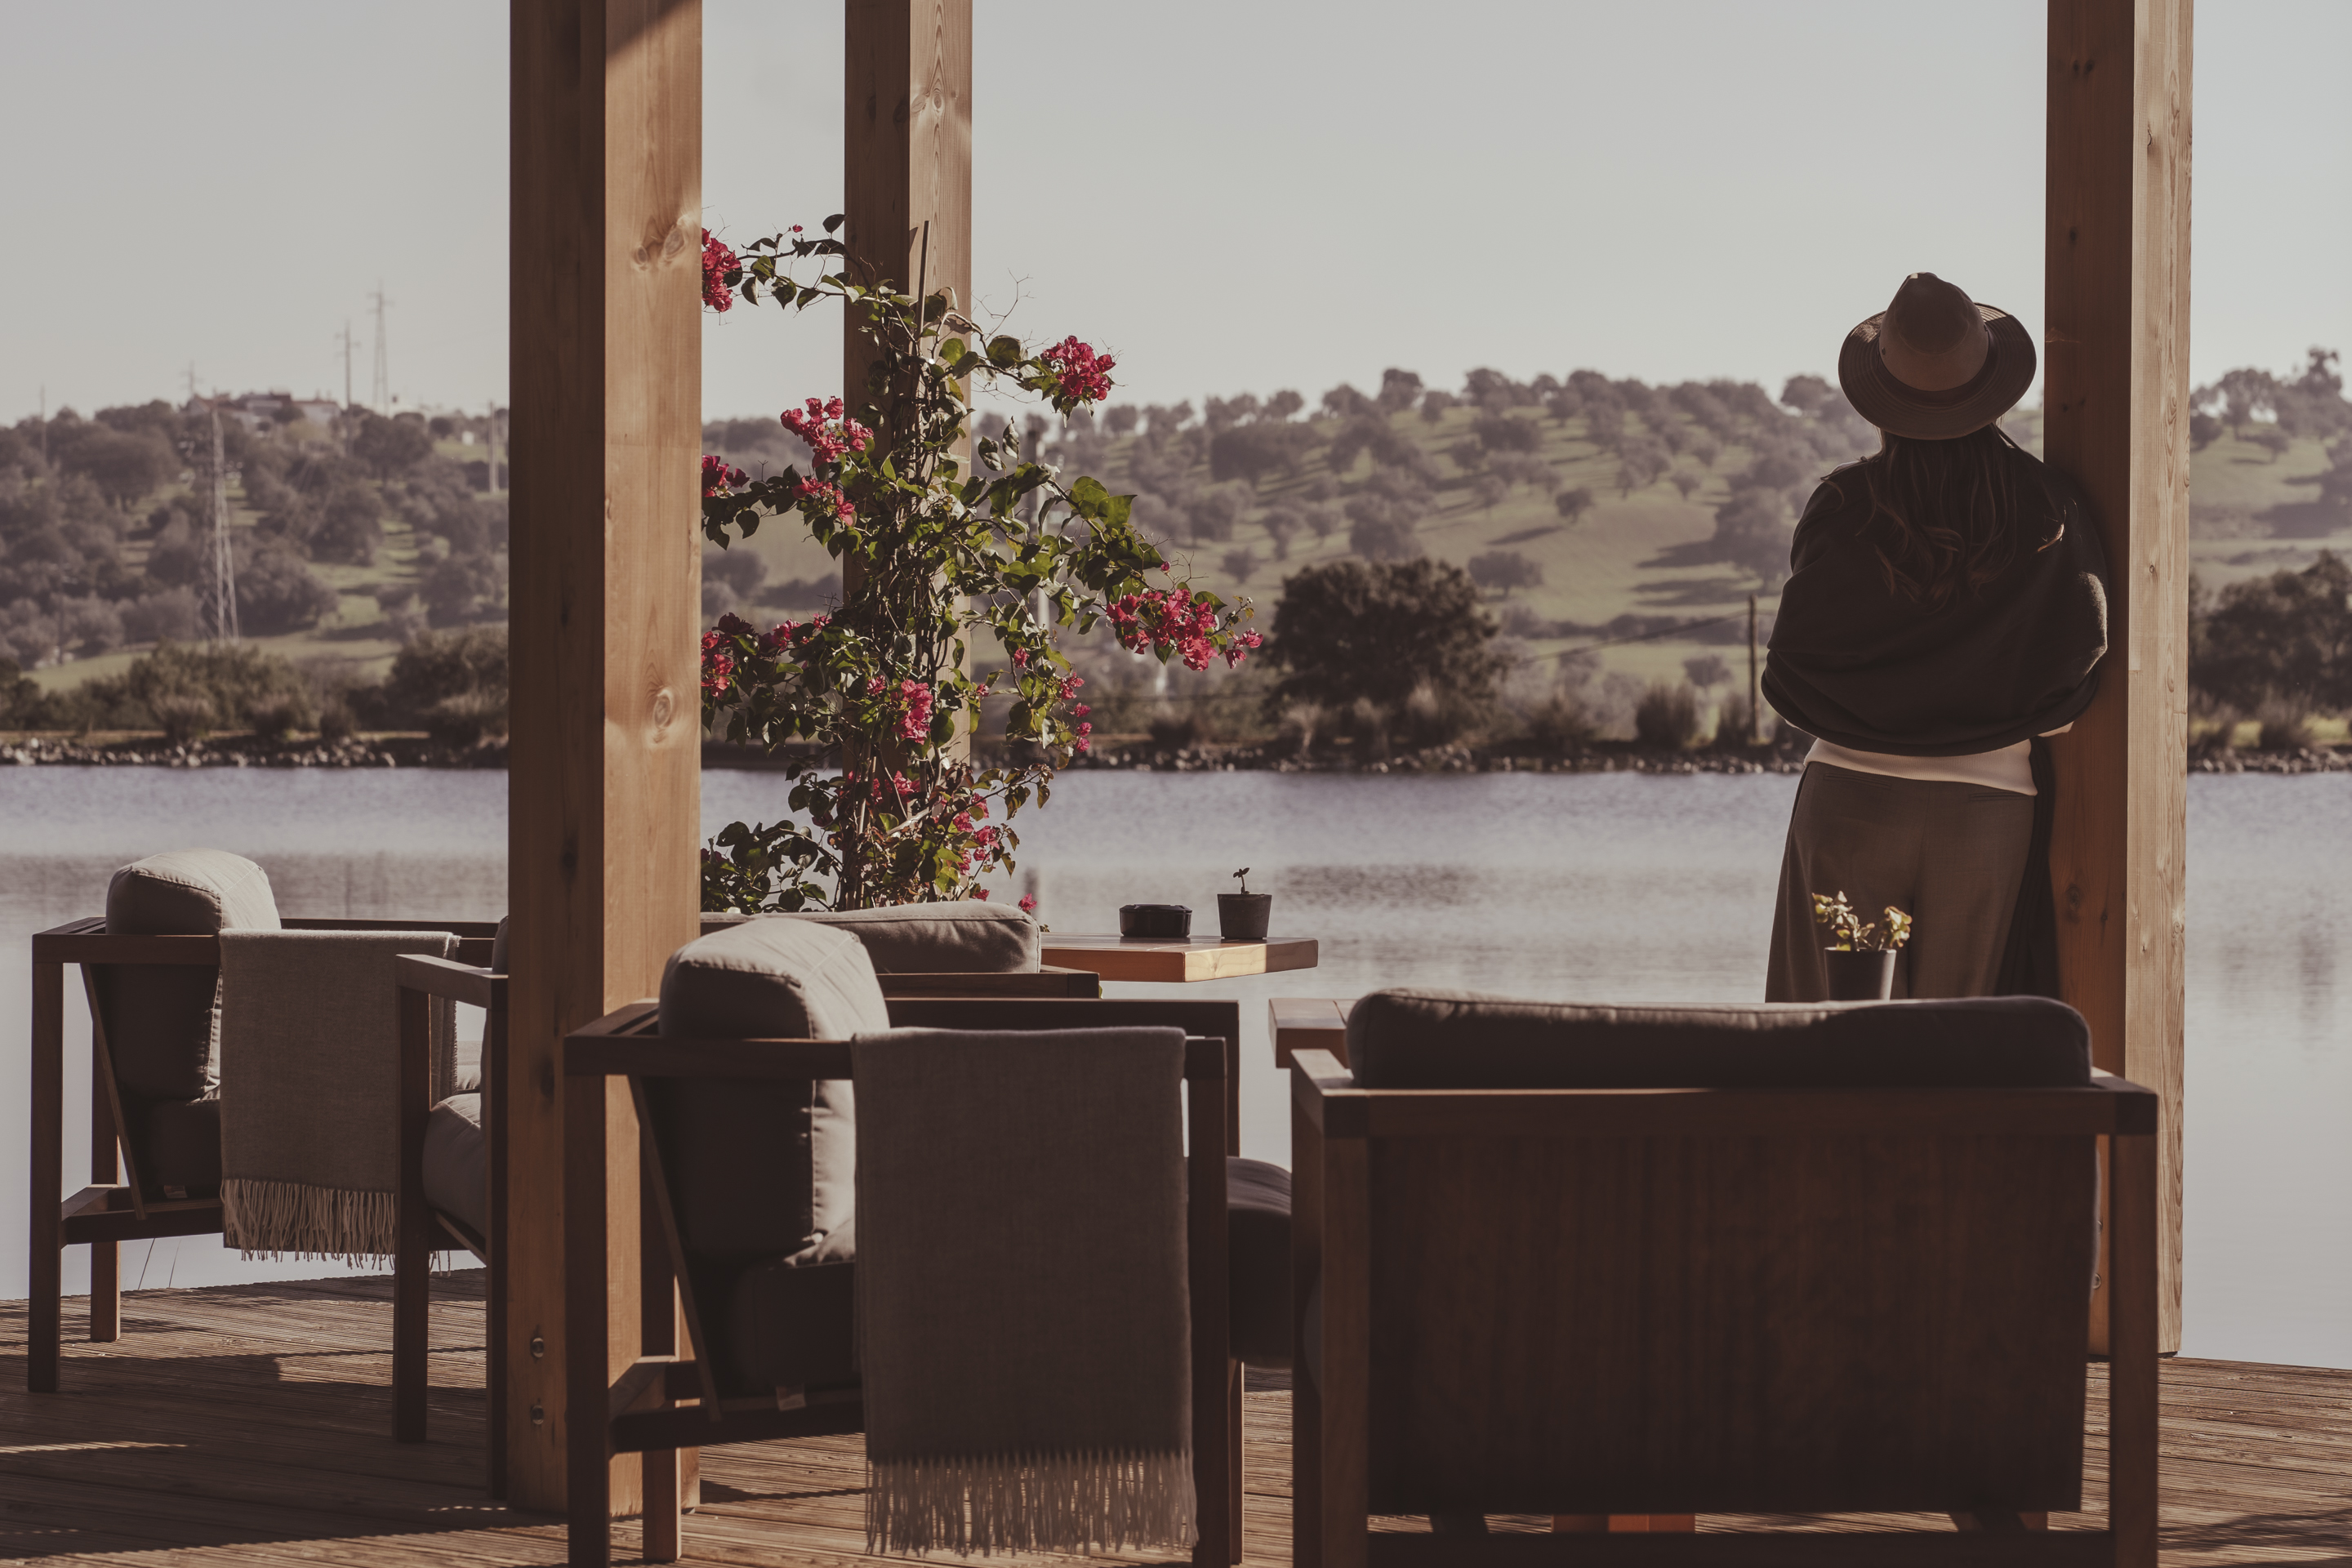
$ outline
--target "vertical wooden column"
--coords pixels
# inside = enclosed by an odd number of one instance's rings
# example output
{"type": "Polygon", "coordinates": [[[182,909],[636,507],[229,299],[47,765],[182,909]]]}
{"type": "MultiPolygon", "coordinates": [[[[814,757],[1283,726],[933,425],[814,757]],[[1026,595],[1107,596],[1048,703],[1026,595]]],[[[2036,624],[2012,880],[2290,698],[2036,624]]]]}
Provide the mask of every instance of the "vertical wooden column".
{"type": "MultiPolygon", "coordinates": [[[[700,90],[701,20],[698,0],[512,0],[510,317],[512,571],[509,809],[511,944],[506,1348],[511,1500],[524,1509],[564,1508],[562,1035],[623,1002],[654,994],[665,957],[698,933],[700,90]]],[[[616,1368],[635,1356],[638,1338],[636,1135],[624,1082],[608,1100],[610,1268],[604,1282],[616,1368]]],[[[634,1456],[614,1462],[614,1510],[635,1511],[639,1470],[634,1456]]]]}
{"type": "MultiPolygon", "coordinates": [[[[927,291],[951,290],[959,310],[971,310],[971,0],[847,0],[845,36],[845,243],[852,255],[911,293],[920,267],[927,291]],[[925,222],[930,224],[927,265],[921,254],[925,222]]],[[[845,331],[844,397],[854,407],[863,399],[870,360],[860,336],[845,331]]]]}
{"type": "MultiPolygon", "coordinates": [[[[2090,1021],[2095,1063],[2160,1092],[2163,1120],[2158,1142],[2159,1341],[2168,1352],[2180,1344],[2183,1035],[2191,0],[2050,0],[2047,153],[2045,426],[2048,460],[2079,482],[2097,517],[2113,575],[2109,650],[2096,702],[2056,745],[2059,784],[2052,855],[2065,996],[2090,1021]]],[[[2093,1334],[2104,1349],[2106,1316],[2102,1292],[2093,1334]]]]}

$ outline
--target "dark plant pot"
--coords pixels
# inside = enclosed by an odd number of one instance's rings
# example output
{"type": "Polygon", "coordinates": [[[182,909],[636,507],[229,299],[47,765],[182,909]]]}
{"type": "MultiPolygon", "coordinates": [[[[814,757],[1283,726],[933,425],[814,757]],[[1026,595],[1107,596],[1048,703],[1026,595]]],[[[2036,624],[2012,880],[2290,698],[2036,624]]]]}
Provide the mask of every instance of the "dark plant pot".
{"type": "Polygon", "coordinates": [[[1123,937],[1163,939],[1189,938],[1192,915],[1190,907],[1169,904],[1134,904],[1122,907],[1119,911],[1120,933],[1123,937]]]}
{"type": "Polygon", "coordinates": [[[1890,1000],[1897,952],[1890,951],[1884,952],[1826,950],[1825,954],[1829,995],[1832,1001],[1890,1000]]]}
{"type": "Polygon", "coordinates": [[[1261,941],[1265,938],[1270,918],[1272,894],[1220,894],[1218,898],[1221,937],[1227,941],[1261,941]]]}

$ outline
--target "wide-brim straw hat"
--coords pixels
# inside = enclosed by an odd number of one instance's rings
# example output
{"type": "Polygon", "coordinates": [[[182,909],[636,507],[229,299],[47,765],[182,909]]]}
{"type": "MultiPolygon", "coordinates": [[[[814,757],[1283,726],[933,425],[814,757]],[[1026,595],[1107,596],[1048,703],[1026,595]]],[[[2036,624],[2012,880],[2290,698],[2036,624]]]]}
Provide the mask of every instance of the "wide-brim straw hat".
{"type": "Polygon", "coordinates": [[[1918,439],[1955,439],[1989,426],[2017,404],[2032,382],[2038,360],[2032,336],[2015,317],[1990,305],[1971,301],[1961,289],[1923,271],[1907,277],[1888,308],[1853,327],[1841,348],[1839,384],[1860,416],[1889,434],[1918,439]]]}

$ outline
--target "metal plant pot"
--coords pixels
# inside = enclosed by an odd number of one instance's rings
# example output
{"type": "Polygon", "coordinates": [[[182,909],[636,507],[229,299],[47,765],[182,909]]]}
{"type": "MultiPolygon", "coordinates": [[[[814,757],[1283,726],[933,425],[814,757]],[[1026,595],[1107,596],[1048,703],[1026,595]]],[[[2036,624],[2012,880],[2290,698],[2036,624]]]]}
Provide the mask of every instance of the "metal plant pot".
{"type": "Polygon", "coordinates": [[[1897,952],[1894,951],[1847,951],[1832,949],[1825,952],[1829,996],[1832,1001],[1890,1000],[1897,952]]]}

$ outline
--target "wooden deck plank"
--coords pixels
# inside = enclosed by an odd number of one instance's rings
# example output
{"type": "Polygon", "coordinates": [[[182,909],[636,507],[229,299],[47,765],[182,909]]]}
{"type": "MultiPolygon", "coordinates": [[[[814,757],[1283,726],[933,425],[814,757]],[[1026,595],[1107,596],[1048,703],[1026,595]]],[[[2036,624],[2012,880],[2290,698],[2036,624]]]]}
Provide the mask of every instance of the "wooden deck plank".
{"type": "MultiPolygon", "coordinates": [[[[480,1491],[483,1415],[480,1276],[470,1270],[436,1282],[432,1326],[431,1443],[404,1446],[390,1441],[390,1289],[381,1278],[125,1294],[123,1340],[96,1346],[82,1340],[88,1304],[69,1301],[61,1394],[24,1394],[25,1303],[0,1303],[0,1560],[165,1568],[428,1568],[558,1563],[564,1554],[562,1521],[491,1503],[480,1491]]],[[[2163,1562],[2170,1568],[2284,1563],[2352,1567],[2352,1372],[2176,1361],[2164,1368],[2163,1562]]],[[[853,1435],[706,1451],[704,1507],[687,1521],[687,1563],[733,1568],[878,1568],[865,1552],[863,1441],[853,1435]]],[[[1244,1424],[1245,1568],[1276,1568],[1289,1560],[1289,1396],[1277,1375],[1246,1395],[1244,1424]]],[[[1828,1532],[1948,1526],[1915,1516],[1704,1516],[1701,1530],[1763,1529],[1828,1532]]],[[[2057,1529],[2097,1529],[2105,1508],[2104,1368],[2092,1368],[2084,1512],[2053,1519],[2057,1529]]],[[[638,1527],[626,1521],[614,1532],[621,1562],[637,1557],[638,1527]]],[[[1495,1531],[1542,1530],[1539,1517],[1495,1517],[1495,1531]]],[[[1381,1530],[1423,1531],[1425,1520],[1377,1521],[1381,1530]]],[[[1169,1560],[1133,1554],[1092,1559],[1108,1564],[1169,1560]]]]}

